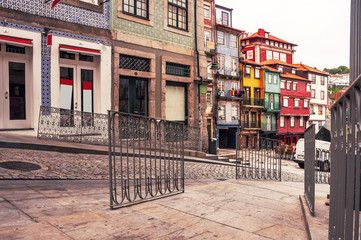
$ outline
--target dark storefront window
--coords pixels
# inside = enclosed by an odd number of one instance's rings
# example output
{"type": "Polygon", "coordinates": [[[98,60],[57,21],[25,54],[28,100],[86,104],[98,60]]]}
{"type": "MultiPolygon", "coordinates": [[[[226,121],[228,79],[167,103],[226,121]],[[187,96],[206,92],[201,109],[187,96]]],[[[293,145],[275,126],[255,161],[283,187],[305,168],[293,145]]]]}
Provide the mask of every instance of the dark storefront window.
{"type": "Polygon", "coordinates": [[[124,112],[141,115],[148,115],[148,99],[147,95],[148,91],[147,83],[148,83],[146,79],[126,77],[120,75],[119,90],[119,111],[124,112]]]}

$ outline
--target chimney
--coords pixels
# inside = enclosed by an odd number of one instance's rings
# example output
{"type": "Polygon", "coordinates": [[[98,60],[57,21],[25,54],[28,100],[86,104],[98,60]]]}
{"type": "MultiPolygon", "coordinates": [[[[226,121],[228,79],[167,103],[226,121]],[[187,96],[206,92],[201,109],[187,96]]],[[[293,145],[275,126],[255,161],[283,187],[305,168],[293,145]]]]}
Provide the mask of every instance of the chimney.
{"type": "Polygon", "coordinates": [[[264,29],[259,28],[258,30],[258,34],[263,37],[265,37],[265,33],[264,29]]]}

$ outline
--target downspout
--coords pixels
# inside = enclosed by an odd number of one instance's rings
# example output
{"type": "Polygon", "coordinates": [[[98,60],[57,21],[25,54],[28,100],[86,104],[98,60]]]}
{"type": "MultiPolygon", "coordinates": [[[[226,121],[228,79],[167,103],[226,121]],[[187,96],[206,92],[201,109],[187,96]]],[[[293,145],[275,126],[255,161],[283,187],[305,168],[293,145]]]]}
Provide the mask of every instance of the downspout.
{"type": "Polygon", "coordinates": [[[195,49],[197,60],[197,76],[200,81],[198,85],[198,111],[199,131],[200,131],[199,136],[200,136],[199,141],[198,151],[201,151],[202,149],[202,122],[201,107],[200,90],[200,86],[203,85],[203,79],[200,75],[199,55],[198,46],[197,26],[197,0],[194,0],[194,19],[195,39],[195,49]]]}

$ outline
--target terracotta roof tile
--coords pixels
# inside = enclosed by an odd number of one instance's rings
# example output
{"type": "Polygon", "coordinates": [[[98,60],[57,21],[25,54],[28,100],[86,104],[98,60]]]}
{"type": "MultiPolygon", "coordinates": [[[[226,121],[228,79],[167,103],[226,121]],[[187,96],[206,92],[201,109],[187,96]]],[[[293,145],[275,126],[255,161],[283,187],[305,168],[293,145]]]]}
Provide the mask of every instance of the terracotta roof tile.
{"type": "Polygon", "coordinates": [[[291,78],[294,79],[306,81],[311,82],[311,80],[305,78],[289,73],[284,73],[286,74],[281,74],[281,77],[291,78]]]}
{"type": "Polygon", "coordinates": [[[286,66],[292,67],[296,67],[295,65],[291,64],[289,64],[280,60],[275,59],[271,59],[266,61],[260,63],[260,64],[265,65],[272,65],[276,64],[286,66]]]}
{"type": "Polygon", "coordinates": [[[281,39],[276,37],[272,35],[269,35],[267,39],[265,36],[262,36],[257,32],[245,38],[242,38],[242,40],[248,40],[254,38],[262,38],[271,40],[281,42],[295,46],[299,46],[296,44],[294,44],[281,39]]]}
{"type": "Polygon", "coordinates": [[[282,72],[278,70],[270,67],[268,66],[264,66],[261,68],[268,69],[266,70],[280,73],[282,72]]]}
{"type": "Polygon", "coordinates": [[[242,33],[245,31],[243,30],[237,29],[235,28],[220,24],[215,24],[216,28],[217,27],[225,28],[230,30],[240,32],[238,33],[242,33]]]}
{"type": "Polygon", "coordinates": [[[245,60],[241,60],[241,62],[248,64],[260,66],[262,66],[262,64],[258,63],[255,62],[247,59],[243,59],[245,60]]]}
{"type": "Polygon", "coordinates": [[[323,71],[310,67],[304,64],[300,63],[301,64],[294,64],[296,68],[297,66],[297,70],[308,71],[316,73],[318,73],[326,75],[331,75],[323,71]]]}

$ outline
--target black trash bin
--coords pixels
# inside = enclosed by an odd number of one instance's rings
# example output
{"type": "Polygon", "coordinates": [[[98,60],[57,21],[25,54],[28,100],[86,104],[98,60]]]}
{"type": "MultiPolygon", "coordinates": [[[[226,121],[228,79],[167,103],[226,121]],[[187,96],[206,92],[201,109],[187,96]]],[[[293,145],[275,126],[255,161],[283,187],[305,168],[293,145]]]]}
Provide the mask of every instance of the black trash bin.
{"type": "Polygon", "coordinates": [[[209,141],[209,153],[212,154],[217,155],[217,139],[215,138],[210,138],[209,141]]]}

